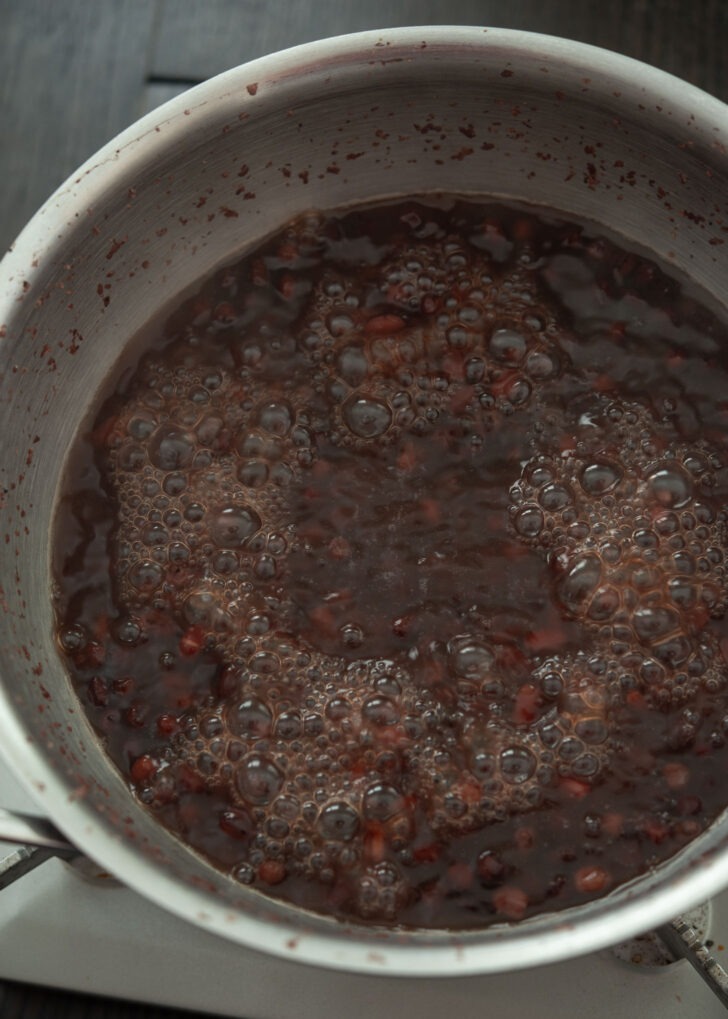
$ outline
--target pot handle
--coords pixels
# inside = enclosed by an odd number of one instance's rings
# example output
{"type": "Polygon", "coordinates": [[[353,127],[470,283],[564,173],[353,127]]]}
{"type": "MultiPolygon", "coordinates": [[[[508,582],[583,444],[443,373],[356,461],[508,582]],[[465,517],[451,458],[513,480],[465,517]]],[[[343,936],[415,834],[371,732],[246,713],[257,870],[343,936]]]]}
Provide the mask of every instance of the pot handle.
{"type": "Polygon", "coordinates": [[[19,843],[17,848],[0,861],[0,890],[8,886],[50,858],[55,857],[68,861],[80,855],[78,850],[46,819],[9,811],[0,807],[0,842],[19,843]]]}
{"type": "Polygon", "coordinates": [[[656,933],[674,957],[687,959],[707,984],[726,1009],[728,1009],[728,974],[714,958],[697,933],[681,916],[658,928],[656,933]]]}

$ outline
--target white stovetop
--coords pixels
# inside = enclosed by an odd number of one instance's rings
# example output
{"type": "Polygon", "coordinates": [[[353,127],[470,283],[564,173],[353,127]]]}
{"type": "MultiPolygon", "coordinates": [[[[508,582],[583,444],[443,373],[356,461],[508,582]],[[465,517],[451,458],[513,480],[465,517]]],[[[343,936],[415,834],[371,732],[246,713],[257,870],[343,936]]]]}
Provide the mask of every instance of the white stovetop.
{"type": "MultiPolygon", "coordinates": [[[[503,975],[449,979],[409,979],[352,975],[306,967],[248,950],[186,924],[123,887],[89,882],[65,864],[53,859],[0,893],[0,977],[250,1019],[368,1019],[389,1014],[435,1019],[454,1014],[460,1019],[518,1019],[535,1014],[541,1019],[607,1019],[652,1016],[667,1019],[723,1019],[726,1011],[685,961],[655,969],[620,963],[609,950],[568,962],[503,975]]],[[[723,944],[728,945],[728,892],[713,901],[712,948],[719,962],[725,962],[723,944]]],[[[35,812],[0,761],[0,805],[35,812]]]]}

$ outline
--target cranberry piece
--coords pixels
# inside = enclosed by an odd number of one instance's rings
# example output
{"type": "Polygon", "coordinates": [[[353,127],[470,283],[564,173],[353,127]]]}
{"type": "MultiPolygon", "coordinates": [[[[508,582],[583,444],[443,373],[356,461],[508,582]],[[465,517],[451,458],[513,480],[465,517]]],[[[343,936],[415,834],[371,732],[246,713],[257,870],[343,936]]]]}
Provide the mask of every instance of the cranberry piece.
{"type": "Polygon", "coordinates": [[[497,911],[508,919],[516,921],[522,919],[528,907],[528,898],[526,894],[519,886],[508,885],[500,888],[493,894],[493,903],[497,911]]]}
{"type": "Polygon", "coordinates": [[[578,869],[574,876],[574,883],[577,890],[582,893],[587,894],[596,894],[606,889],[611,882],[610,874],[607,870],[600,866],[594,865],[588,865],[578,869]]]}
{"type": "Polygon", "coordinates": [[[266,859],[260,865],[258,869],[258,877],[264,883],[270,885],[277,885],[285,879],[287,873],[285,865],[281,861],[266,859]]]}
{"type": "Polygon", "coordinates": [[[199,653],[204,643],[205,636],[203,628],[196,625],[191,627],[180,637],[179,646],[180,653],[186,656],[193,656],[199,653]]]}
{"type": "Polygon", "coordinates": [[[109,692],[106,680],[100,676],[93,676],[89,682],[88,687],[88,695],[93,704],[99,707],[103,707],[108,704],[109,692]]]}
{"type": "Polygon", "coordinates": [[[220,815],[219,824],[220,829],[233,839],[242,840],[249,838],[254,831],[255,827],[247,811],[237,808],[230,808],[225,810],[220,815]]]}
{"type": "Polygon", "coordinates": [[[147,784],[155,775],[157,770],[157,766],[151,755],[145,754],[137,758],[131,765],[130,773],[133,781],[138,784],[147,784]]]}
{"type": "Polygon", "coordinates": [[[497,854],[489,850],[485,850],[478,856],[477,863],[477,872],[482,884],[486,887],[497,887],[502,881],[506,873],[506,868],[503,862],[497,854]]]}

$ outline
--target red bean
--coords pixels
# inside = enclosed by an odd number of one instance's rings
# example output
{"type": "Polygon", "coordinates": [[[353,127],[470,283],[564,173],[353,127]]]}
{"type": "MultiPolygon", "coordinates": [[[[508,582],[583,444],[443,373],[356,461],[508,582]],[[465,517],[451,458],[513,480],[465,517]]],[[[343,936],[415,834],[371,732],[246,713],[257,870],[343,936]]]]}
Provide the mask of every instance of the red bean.
{"type": "Polygon", "coordinates": [[[148,783],[154,776],[157,770],[157,766],[151,756],[145,754],[137,758],[131,766],[130,772],[132,779],[135,783],[142,784],[148,783]]]}
{"type": "Polygon", "coordinates": [[[378,335],[395,333],[400,331],[405,328],[406,322],[401,316],[393,314],[383,314],[372,317],[366,324],[365,329],[367,333],[378,335]]]}
{"type": "Polygon", "coordinates": [[[286,867],[281,861],[275,860],[264,860],[260,865],[258,869],[258,877],[264,883],[270,885],[274,885],[278,884],[286,878],[286,867]]]}
{"type": "Polygon", "coordinates": [[[512,885],[507,885],[498,889],[493,896],[493,902],[498,913],[499,913],[511,920],[518,920],[522,919],[526,912],[528,905],[528,898],[526,894],[520,887],[512,885]]]}
{"type": "Polygon", "coordinates": [[[600,866],[594,865],[587,865],[579,869],[574,876],[574,881],[577,891],[586,894],[596,894],[602,891],[610,885],[611,881],[609,872],[600,866]]]}

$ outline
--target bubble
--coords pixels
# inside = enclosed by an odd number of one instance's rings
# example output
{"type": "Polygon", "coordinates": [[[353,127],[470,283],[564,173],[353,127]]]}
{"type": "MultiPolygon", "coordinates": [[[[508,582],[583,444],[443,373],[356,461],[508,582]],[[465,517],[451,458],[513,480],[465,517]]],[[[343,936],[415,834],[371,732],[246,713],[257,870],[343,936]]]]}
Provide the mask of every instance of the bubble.
{"type": "Polygon", "coordinates": [[[168,553],[170,563],[176,566],[187,562],[190,557],[190,550],[186,544],[179,542],[175,542],[170,545],[168,553]]]}
{"type": "Polygon", "coordinates": [[[599,744],[604,743],[607,739],[609,734],[607,726],[604,719],[597,717],[580,719],[576,724],[575,729],[576,734],[584,743],[591,744],[599,744]]]}
{"type": "Polygon", "coordinates": [[[303,719],[303,730],[305,735],[312,736],[316,736],[320,735],[324,732],[325,726],[323,717],[317,712],[308,712],[303,719]]]}
{"type": "Polygon", "coordinates": [[[285,537],[280,534],[271,534],[268,539],[268,550],[273,555],[283,555],[287,550],[287,542],[285,537]]]}
{"type": "Polygon", "coordinates": [[[276,486],[284,487],[290,484],[293,478],[293,471],[287,463],[279,462],[272,467],[270,474],[271,479],[276,486]]]}
{"type": "Polygon", "coordinates": [[[133,564],[127,572],[126,578],[131,585],[138,591],[144,593],[149,593],[159,588],[162,583],[164,574],[162,569],[158,564],[148,560],[142,560],[133,564]]]}
{"type": "Polygon", "coordinates": [[[224,422],[222,418],[216,415],[209,414],[204,416],[196,426],[195,431],[199,442],[206,446],[213,445],[220,435],[224,427],[224,422]]]}
{"type": "Polygon", "coordinates": [[[364,641],[364,633],[361,627],[353,623],[345,623],[340,627],[339,631],[343,644],[348,648],[354,649],[360,647],[364,641]]]}
{"type": "Polygon", "coordinates": [[[688,637],[682,634],[676,634],[663,641],[657,643],[652,647],[652,652],[658,660],[673,668],[682,665],[689,657],[692,649],[688,637]]]}
{"type": "Polygon", "coordinates": [[[331,699],[327,704],[325,710],[325,716],[333,721],[339,721],[350,716],[352,710],[352,706],[349,700],[342,696],[338,696],[331,699]]]}
{"type": "Polygon", "coordinates": [[[228,713],[228,723],[232,731],[239,736],[262,738],[268,735],[272,729],[273,716],[267,704],[259,698],[251,695],[243,700],[228,713]]]}
{"type": "Polygon", "coordinates": [[[340,353],[338,357],[338,369],[341,376],[350,387],[357,387],[365,381],[369,372],[369,366],[365,352],[361,347],[353,346],[347,346],[340,353]]]}
{"type": "Polygon", "coordinates": [[[511,329],[498,329],[491,336],[489,344],[490,351],[497,360],[505,364],[516,365],[522,361],[527,351],[527,342],[523,335],[511,329]]]}
{"type": "Polygon", "coordinates": [[[212,563],[213,569],[219,574],[226,576],[233,574],[237,571],[239,564],[238,559],[235,553],[229,550],[223,550],[218,552],[213,556],[212,563]]]}
{"type": "Polygon", "coordinates": [[[584,555],[571,563],[558,585],[558,591],[559,599],[567,610],[576,615],[581,612],[586,602],[600,583],[602,572],[602,568],[599,558],[594,555],[584,555]]]}
{"type": "Polygon", "coordinates": [[[552,671],[546,671],[541,678],[541,688],[545,696],[552,700],[557,698],[561,693],[563,689],[563,681],[562,677],[558,672],[552,671]]]}
{"type": "Polygon", "coordinates": [[[481,320],[482,316],[480,311],[476,306],[465,304],[458,309],[458,318],[462,321],[470,325],[477,325],[481,320]]]}
{"type": "Polygon", "coordinates": [[[255,879],[255,871],[252,865],[246,862],[245,862],[238,865],[233,872],[233,877],[241,884],[249,885],[253,883],[255,879]]]}
{"type": "Polygon", "coordinates": [[[344,335],[349,332],[353,331],[354,327],[354,323],[350,316],[343,313],[340,313],[329,316],[326,324],[328,329],[332,336],[337,337],[344,335]]]}
{"type": "Polygon", "coordinates": [[[358,812],[344,801],[329,804],[321,811],[317,825],[319,832],[324,839],[336,841],[349,841],[354,838],[359,828],[360,822],[358,812]]]}
{"type": "Polygon", "coordinates": [[[516,515],[514,522],[515,529],[522,536],[526,538],[536,538],[543,528],[544,524],[544,515],[540,508],[534,504],[529,504],[520,509],[516,515]]]}
{"type": "Polygon", "coordinates": [[[640,639],[649,643],[679,629],[678,615],[673,611],[664,607],[650,605],[638,607],[633,614],[633,625],[636,633],[640,639]]]}
{"type": "Polygon", "coordinates": [[[378,727],[384,727],[394,725],[399,721],[399,711],[395,703],[389,698],[385,696],[376,695],[367,699],[362,706],[362,717],[372,724],[378,727]]]}
{"type": "Polygon", "coordinates": [[[527,379],[521,378],[516,378],[509,383],[505,391],[504,395],[513,406],[521,406],[527,402],[531,395],[531,386],[527,379]]]}
{"type": "Polygon", "coordinates": [[[465,380],[470,384],[476,384],[482,381],[485,376],[485,363],[481,357],[470,357],[465,364],[465,380]]]}
{"type": "Polygon", "coordinates": [[[185,599],[182,607],[185,619],[189,624],[218,629],[226,628],[230,623],[230,617],[222,608],[212,592],[207,590],[198,590],[190,593],[185,599]]]}
{"type": "Polygon", "coordinates": [[[681,577],[674,577],[668,583],[668,591],[670,596],[670,600],[681,609],[689,608],[697,602],[697,590],[690,582],[681,577]]]}
{"type": "Polygon", "coordinates": [[[242,504],[228,506],[218,510],[211,520],[209,528],[211,538],[219,548],[238,548],[244,545],[261,527],[261,520],[257,513],[249,506],[242,504]]]}
{"type": "Polygon", "coordinates": [[[557,372],[558,365],[555,359],[552,355],[542,351],[533,351],[529,353],[525,363],[525,369],[528,374],[533,380],[540,381],[549,378],[557,372]]]}
{"type": "Polygon", "coordinates": [[[532,777],[536,769],[537,759],[530,750],[522,746],[511,746],[502,751],[499,758],[500,769],[504,779],[509,783],[522,784],[532,777]]]}
{"type": "Polygon", "coordinates": [[[154,431],[157,424],[156,418],[151,414],[142,412],[141,414],[133,415],[129,420],[127,426],[127,431],[130,436],[138,440],[146,440],[154,431]]]}
{"type": "Polygon", "coordinates": [[[132,472],[140,470],[146,462],[146,455],[141,447],[132,443],[125,443],[119,450],[117,459],[118,465],[121,469],[132,472]]]}
{"type": "Polygon", "coordinates": [[[623,475],[621,470],[615,465],[605,462],[594,462],[586,465],[581,472],[580,481],[584,491],[591,495],[601,495],[613,489],[619,482],[623,475]]]}
{"type": "Polygon", "coordinates": [[[290,831],[290,826],[284,819],[275,817],[269,819],[266,824],[267,833],[274,839],[282,839],[289,835],[290,831]]]}
{"type": "Polygon", "coordinates": [[[345,402],[343,409],[344,420],[354,434],[363,438],[373,438],[384,434],[390,426],[392,421],[392,413],[389,407],[382,401],[372,397],[353,397],[345,402]]]}
{"type": "Polygon", "coordinates": [[[394,786],[379,782],[368,787],[364,794],[362,804],[364,817],[371,820],[386,821],[403,811],[405,804],[403,796],[394,786]]]}
{"type": "Polygon", "coordinates": [[[278,715],[275,724],[275,735],[280,738],[287,740],[291,740],[299,738],[303,731],[303,724],[300,713],[295,710],[287,710],[278,715]]]}
{"type": "Polygon", "coordinates": [[[281,401],[267,403],[261,407],[258,414],[258,422],[261,428],[273,435],[280,437],[286,436],[291,429],[296,415],[288,402],[281,401]]]}
{"type": "Polygon", "coordinates": [[[71,626],[65,627],[60,630],[58,636],[59,641],[62,648],[67,654],[72,654],[86,646],[88,639],[87,633],[81,624],[72,624],[71,626]]]}
{"type": "Polygon", "coordinates": [[[595,621],[604,621],[610,619],[618,610],[620,606],[620,595],[617,589],[611,586],[604,586],[598,588],[594,593],[590,602],[588,612],[589,618],[595,621]]]}
{"type": "Polygon", "coordinates": [[[449,346],[455,349],[466,349],[470,344],[470,334],[468,330],[459,325],[449,328],[446,332],[446,338],[449,346]]]}
{"type": "Polygon", "coordinates": [[[688,552],[678,551],[672,557],[672,563],[673,567],[677,573],[683,576],[693,576],[696,572],[696,564],[694,558],[688,552]]]}
{"type": "Polygon", "coordinates": [[[139,643],[143,635],[142,627],[138,619],[128,615],[123,615],[116,620],[113,626],[114,635],[117,641],[121,644],[133,647],[139,643]]]}
{"type": "Polygon", "coordinates": [[[360,877],[356,902],[357,913],[364,919],[381,919],[392,921],[396,919],[398,912],[407,900],[409,889],[394,865],[388,861],[382,861],[370,868],[360,877]]]}
{"type": "Polygon", "coordinates": [[[679,508],[687,504],[691,499],[693,490],[691,481],[687,474],[675,463],[669,463],[654,470],[647,477],[647,481],[654,496],[661,505],[672,508],[679,508]]]}
{"type": "Polygon", "coordinates": [[[655,530],[661,535],[672,535],[679,531],[680,525],[678,518],[674,513],[668,511],[662,512],[655,516],[653,523],[655,530]]]}
{"type": "Polygon", "coordinates": [[[569,489],[565,486],[555,483],[551,483],[544,486],[539,494],[538,498],[542,507],[549,512],[553,512],[564,508],[572,503],[573,497],[569,489]]]}
{"type": "Polygon", "coordinates": [[[187,486],[188,482],[186,475],[174,472],[166,475],[162,483],[163,490],[168,495],[174,497],[181,494],[187,486]]]}
{"type": "Polygon", "coordinates": [[[382,694],[394,698],[399,698],[402,694],[402,685],[394,674],[388,673],[384,673],[376,678],[374,684],[377,691],[382,694]]]}
{"type": "Polygon", "coordinates": [[[247,487],[254,488],[258,488],[265,484],[268,479],[269,472],[267,463],[261,460],[250,460],[241,464],[238,469],[237,474],[239,481],[247,487]]]}
{"type": "Polygon", "coordinates": [[[274,799],[280,791],[283,783],[284,776],[269,757],[261,754],[250,754],[242,761],[235,772],[235,782],[239,793],[248,803],[256,805],[266,805],[274,799]]]}
{"type": "Polygon", "coordinates": [[[572,763],[571,769],[574,776],[586,778],[592,777],[599,771],[599,761],[597,757],[589,753],[585,753],[578,756],[572,763]]]}
{"type": "Polygon", "coordinates": [[[184,511],[184,518],[191,523],[196,523],[201,521],[205,515],[205,507],[201,504],[196,502],[192,502],[187,504],[184,511]]]}
{"type": "Polygon", "coordinates": [[[492,650],[485,644],[467,636],[461,636],[453,639],[448,645],[456,673],[464,678],[483,678],[489,674],[495,661],[495,656],[492,650]]]}
{"type": "Polygon", "coordinates": [[[262,580],[267,581],[272,579],[276,576],[278,571],[276,559],[271,555],[263,554],[256,559],[253,570],[255,576],[262,580]]]}
{"type": "Polygon", "coordinates": [[[167,423],[158,427],[148,444],[148,453],[150,461],[157,467],[166,471],[176,471],[189,465],[192,461],[196,448],[196,437],[191,432],[183,430],[172,424],[167,423]]]}
{"type": "Polygon", "coordinates": [[[250,660],[250,667],[252,671],[258,675],[272,675],[279,671],[280,667],[280,659],[275,653],[268,651],[261,651],[254,654],[250,660]]]}
{"type": "Polygon", "coordinates": [[[141,537],[145,544],[150,547],[166,544],[169,539],[169,535],[165,527],[158,521],[148,524],[143,530],[141,537]]]}

